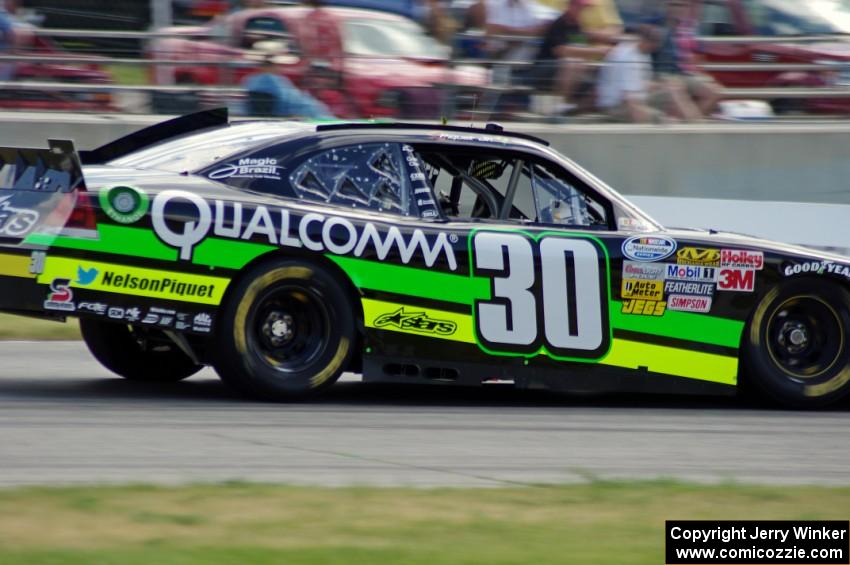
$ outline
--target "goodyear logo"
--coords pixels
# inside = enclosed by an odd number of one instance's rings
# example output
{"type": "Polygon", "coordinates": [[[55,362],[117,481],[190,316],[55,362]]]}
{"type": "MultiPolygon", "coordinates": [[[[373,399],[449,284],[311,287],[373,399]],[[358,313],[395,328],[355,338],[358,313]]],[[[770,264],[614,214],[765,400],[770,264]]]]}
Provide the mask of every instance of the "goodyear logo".
{"type": "Polygon", "coordinates": [[[721,253],[719,249],[707,249],[691,247],[684,247],[677,251],[677,263],[684,265],[691,265],[716,267],[720,267],[721,253]]]}
{"type": "Polygon", "coordinates": [[[624,279],[622,283],[622,297],[628,299],[645,299],[658,301],[663,299],[663,281],[653,280],[624,279]]]}
{"type": "Polygon", "coordinates": [[[115,293],[215,305],[220,303],[229,280],[224,278],[135,267],[96,262],[60,257],[47,257],[44,270],[38,279],[39,283],[48,284],[55,279],[70,279],[72,287],[115,293]]]}
{"type": "Polygon", "coordinates": [[[666,310],[666,301],[635,299],[628,299],[623,301],[621,312],[627,314],[649,316],[662,316],[666,310]]]}

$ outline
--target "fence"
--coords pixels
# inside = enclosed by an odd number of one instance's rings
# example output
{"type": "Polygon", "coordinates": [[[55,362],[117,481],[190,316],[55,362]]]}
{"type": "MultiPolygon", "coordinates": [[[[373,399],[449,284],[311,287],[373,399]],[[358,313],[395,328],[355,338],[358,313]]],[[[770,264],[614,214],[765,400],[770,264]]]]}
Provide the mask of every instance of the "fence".
{"type": "MultiPolygon", "coordinates": [[[[78,55],[67,51],[45,53],[36,49],[0,56],[0,67],[14,65],[25,71],[12,80],[0,81],[0,107],[89,111],[176,112],[218,105],[237,106],[246,94],[238,81],[267,54],[257,52],[253,59],[217,60],[188,53],[155,54],[149,58],[78,55]],[[182,67],[208,69],[215,80],[207,80],[200,84],[175,84],[169,70],[182,67]],[[104,69],[114,72],[118,68],[145,69],[154,80],[131,84],[113,81],[104,69]]],[[[531,66],[531,62],[454,58],[445,61],[443,80],[433,80],[433,94],[398,85],[391,92],[379,93],[375,103],[385,116],[437,118],[441,116],[451,118],[471,116],[542,120],[552,117],[529,101],[539,94],[534,87],[509,80],[497,81],[493,77],[531,66]],[[478,83],[462,83],[451,78],[454,71],[477,69],[478,83]],[[403,108],[405,96],[411,97],[410,108],[403,108]]],[[[708,73],[758,73],[769,77],[784,73],[799,73],[812,77],[831,77],[826,85],[799,84],[791,86],[767,85],[725,88],[722,96],[727,99],[754,99],[772,101],[799,101],[792,107],[805,111],[807,106],[823,112],[822,100],[833,114],[850,115],[850,86],[836,79],[850,72],[850,60],[809,63],[714,63],[702,65],[708,73]]],[[[136,40],[147,44],[154,40],[176,37],[173,33],[158,31],[122,31],[37,29],[32,32],[39,38],[136,40]]],[[[704,39],[712,43],[775,43],[776,38],[726,37],[704,39]]],[[[179,38],[194,40],[212,39],[209,33],[180,33],[179,38]]],[[[290,35],[272,32],[255,32],[273,39],[291,40],[290,35]]],[[[789,44],[815,41],[815,37],[788,38],[789,44]]],[[[375,117],[374,110],[344,117],[375,117]]],[[[311,73],[321,66],[308,63],[302,67],[311,73]]],[[[363,57],[346,56],[345,62],[362,61],[363,57]]],[[[339,83],[351,89],[355,78],[339,83]]]]}

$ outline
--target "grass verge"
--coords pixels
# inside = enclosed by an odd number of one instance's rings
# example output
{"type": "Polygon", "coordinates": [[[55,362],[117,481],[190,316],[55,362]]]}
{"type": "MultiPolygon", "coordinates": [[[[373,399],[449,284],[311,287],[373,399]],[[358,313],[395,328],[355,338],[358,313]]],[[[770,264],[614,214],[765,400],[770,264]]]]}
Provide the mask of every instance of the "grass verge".
{"type": "Polygon", "coordinates": [[[663,563],[663,528],[665,519],[846,519],[850,512],[850,488],[724,486],[699,486],[668,482],[628,483],[597,482],[583,485],[488,489],[319,488],[240,484],[166,488],[142,486],[67,488],[29,488],[0,491],[0,562],[5,564],[174,563],[180,564],[211,563],[363,564],[390,563],[441,565],[450,563],[525,564],[571,563],[633,565],[663,563]]]}
{"type": "Polygon", "coordinates": [[[79,327],[76,319],[72,319],[64,323],[8,314],[0,314],[0,340],[75,340],[80,339],[79,327]]]}

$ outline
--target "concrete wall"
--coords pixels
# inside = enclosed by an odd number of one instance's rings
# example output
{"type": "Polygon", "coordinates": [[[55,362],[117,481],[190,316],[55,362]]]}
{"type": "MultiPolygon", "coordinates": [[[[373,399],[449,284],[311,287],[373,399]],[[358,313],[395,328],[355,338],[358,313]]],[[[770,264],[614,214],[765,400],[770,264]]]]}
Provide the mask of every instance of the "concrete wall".
{"type": "MultiPolygon", "coordinates": [[[[721,123],[692,126],[631,126],[609,125],[578,126],[560,125],[519,125],[507,127],[547,138],[556,149],[570,157],[624,194],[729,199],[835,203],[850,204],[850,124],[752,124],[721,123]]],[[[124,116],[17,113],[0,113],[0,145],[43,146],[47,138],[73,138],[81,149],[92,148],[163,118],[154,116],[124,116]]]]}

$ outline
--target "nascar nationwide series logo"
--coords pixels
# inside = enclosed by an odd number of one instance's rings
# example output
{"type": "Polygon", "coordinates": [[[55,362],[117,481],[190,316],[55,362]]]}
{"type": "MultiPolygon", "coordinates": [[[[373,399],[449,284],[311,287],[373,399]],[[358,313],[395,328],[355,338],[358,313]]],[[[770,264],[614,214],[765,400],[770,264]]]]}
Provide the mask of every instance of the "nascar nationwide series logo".
{"type": "Polygon", "coordinates": [[[635,261],[645,261],[649,262],[662,260],[673,254],[676,250],[677,245],[675,241],[667,237],[655,236],[640,236],[638,237],[632,237],[624,241],[621,248],[624,256],[635,261]]]}
{"type": "Polygon", "coordinates": [[[375,319],[374,323],[374,327],[379,328],[384,328],[389,326],[404,330],[441,335],[453,335],[457,329],[457,324],[453,321],[430,318],[424,311],[406,312],[403,306],[393,312],[384,314],[375,319]]]}
{"type": "Polygon", "coordinates": [[[155,196],[152,206],[152,222],[156,235],[167,244],[179,249],[181,260],[191,260],[194,248],[211,235],[232,239],[251,241],[258,240],[282,247],[305,248],[312,251],[354,256],[375,255],[378,260],[385,260],[391,251],[396,251],[405,265],[419,254],[429,268],[441,258],[451,270],[457,270],[457,263],[451,242],[457,241],[457,235],[442,232],[429,237],[419,228],[403,234],[397,226],[386,227],[367,222],[360,227],[346,218],[308,212],[302,216],[292,214],[287,210],[259,205],[254,208],[244,208],[241,203],[215,200],[211,203],[196,194],[175,190],[166,190],[155,196]],[[195,210],[185,221],[167,220],[169,205],[175,201],[188,202],[195,210]]]}

